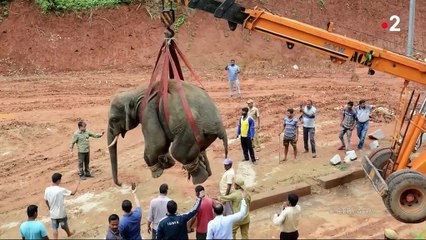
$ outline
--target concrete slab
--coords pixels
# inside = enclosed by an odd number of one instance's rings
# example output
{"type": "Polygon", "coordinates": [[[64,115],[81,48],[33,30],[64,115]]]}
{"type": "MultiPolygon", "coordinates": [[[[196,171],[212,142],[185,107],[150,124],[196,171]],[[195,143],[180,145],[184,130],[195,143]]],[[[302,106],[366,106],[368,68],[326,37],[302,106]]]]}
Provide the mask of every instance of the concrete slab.
{"type": "Polygon", "coordinates": [[[336,165],[340,163],[341,163],[341,158],[339,154],[334,155],[330,160],[330,162],[332,165],[336,165]]]}
{"type": "Polygon", "coordinates": [[[377,130],[369,134],[368,135],[368,136],[370,139],[379,140],[384,138],[385,136],[382,130],[380,129],[377,130]]]}
{"type": "Polygon", "coordinates": [[[291,185],[277,188],[271,191],[260,193],[255,195],[251,197],[250,211],[254,210],[274,204],[278,203],[282,203],[287,200],[288,195],[291,193],[295,193],[300,197],[305,196],[311,194],[311,186],[305,183],[299,183],[291,185]]]}
{"type": "Polygon", "coordinates": [[[369,146],[371,150],[375,150],[376,149],[380,147],[378,146],[380,146],[378,141],[376,140],[374,140],[369,146]]]}
{"type": "Polygon", "coordinates": [[[363,178],[365,175],[364,171],[360,168],[359,169],[355,169],[351,171],[347,171],[341,172],[335,174],[331,174],[326,176],[320,177],[317,179],[321,182],[320,183],[323,188],[328,189],[347,183],[360,178],[363,178]]]}

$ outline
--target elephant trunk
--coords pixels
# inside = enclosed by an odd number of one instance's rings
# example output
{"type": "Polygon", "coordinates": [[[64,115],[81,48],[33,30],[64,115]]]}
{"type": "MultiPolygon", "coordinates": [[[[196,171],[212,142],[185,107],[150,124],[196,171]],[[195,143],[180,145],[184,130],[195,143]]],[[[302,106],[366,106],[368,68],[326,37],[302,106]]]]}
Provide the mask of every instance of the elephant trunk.
{"type": "Polygon", "coordinates": [[[121,183],[118,182],[117,170],[117,143],[118,135],[114,135],[111,131],[108,131],[108,137],[107,135],[108,142],[108,146],[110,157],[112,172],[113,180],[116,185],[121,186],[121,183]]]}

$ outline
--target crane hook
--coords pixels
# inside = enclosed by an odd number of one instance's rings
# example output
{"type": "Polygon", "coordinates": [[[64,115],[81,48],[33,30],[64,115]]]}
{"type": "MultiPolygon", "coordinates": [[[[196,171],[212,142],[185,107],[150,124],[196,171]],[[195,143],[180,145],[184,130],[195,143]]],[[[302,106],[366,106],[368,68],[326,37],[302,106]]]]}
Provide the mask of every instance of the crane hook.
{"type": "Polygon", "coordinates": [[[170,1],[170,5],[169,9],[166,10],[164,0],[162,0],[163,9],[161,15],[161,20],[162,24],[166,29],[164,33],[166,39],[170,39],[174,37],[175,33],[171,28],[175,21],[175,14],[173,8],[172,1],[170,1]]]}

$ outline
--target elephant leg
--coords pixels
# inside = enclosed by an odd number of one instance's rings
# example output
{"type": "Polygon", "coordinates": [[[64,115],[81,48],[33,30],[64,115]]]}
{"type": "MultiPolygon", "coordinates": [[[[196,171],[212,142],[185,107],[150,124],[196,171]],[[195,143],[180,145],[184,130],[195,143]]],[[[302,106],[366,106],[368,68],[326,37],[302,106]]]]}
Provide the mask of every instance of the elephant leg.
{"type": "Polygon", "coordinates": [[[191,139],[193,135],[188,135],[191,136],[186,138],[181,136],[175,139],[175,140],[172,144],[171,150],[171,154],[175,159],[183,164],[184,169],[188,171],[188,173],[192,176],[192,180],[193,184],[200,184],[206,181],[209,176],[209,174],[203,161],[200,161],[200,152],[199,148],[196,143],[192,140],[191,142],[186,139],[191,139]]]}
{"type": "Polygon", "coordinates": [[[204,164],[206,168],[207,173],[208,171],[208,176],[211,176],[212,174],[212,173],[209,162],[206,152],[207,151],[202,151],[199,156],[201,157],[201,160],[204,164]]]}
{"type": "Polygon", "coordinates": [[[166,154],[159,157],[159,161],[163,168],[163,169],[167,169],[173,167],[175,164],[175,160],[171,157],[169,153],[166,154]]]}
{"type": "Polygon", "coordinates": [[[142,128],[143,134],[145,137],[145,142],[144,159],[146,163],[150,169],[152,173],[152,177],[157,178],[161,176],[165,168],[164,161],[161,161],[167,153],[170,145],[170,143],[167,139],[165,134],[162,129],[157,118],[152,118],[145,122],[142,128]]]}

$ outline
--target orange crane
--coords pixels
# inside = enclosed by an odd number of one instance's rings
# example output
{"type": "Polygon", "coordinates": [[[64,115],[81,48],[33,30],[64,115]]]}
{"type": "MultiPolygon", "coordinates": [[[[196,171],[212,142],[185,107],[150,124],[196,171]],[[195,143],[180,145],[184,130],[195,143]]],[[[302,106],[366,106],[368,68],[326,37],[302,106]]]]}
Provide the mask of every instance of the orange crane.
{"type": "MultiPolygon", "coordinates": [[[[285,41],[288,48],[292,50],[295,45],[302,45],[330,56],[332,63],[342,63],[349,61],[360,64],[368,68],[368,74],[374,75],[377,70],[405,79],[402,95],[410,81],[426,85],[426,63],[377,47],[332,32],[333,23],[329,23],[327,30],[322,29],[290,19],[276,15],[259,8],[249,9],[243,7],[231,0],[218,1],[214,0],[162,0],[171,4],[175,3],[214,14],[215,17],[227,20],[230,30],[234,31],[238,25],[255,32],[261,33],[285,41]]],[[[419,151],[423,134],[426,130],[426,99],[420,108],[416,108],[419,95],[416,100],[409,119],[405,118],[410,108],[414,93],[413,91],[410,101],[403,106],[401,119],[396,120],[393,142],[390,147],[378,149],[369,155],[364,157],[362,162],[364,171],[376,190],[382,197],[385,205],[394,218],[404,223],[418,223],[426,220],[426,150],[419,151]],[[403,130],[405,120],[408,122],[403,130]]],[[[170,27],[174,21],[174,13],[171,8],[162,12],[162,22],[168,30],[165,38],[171,38],[174,34],[170,27]]]]}

